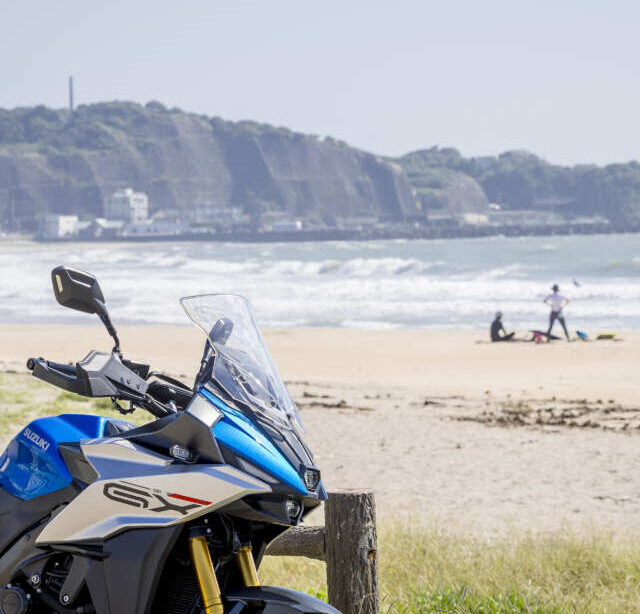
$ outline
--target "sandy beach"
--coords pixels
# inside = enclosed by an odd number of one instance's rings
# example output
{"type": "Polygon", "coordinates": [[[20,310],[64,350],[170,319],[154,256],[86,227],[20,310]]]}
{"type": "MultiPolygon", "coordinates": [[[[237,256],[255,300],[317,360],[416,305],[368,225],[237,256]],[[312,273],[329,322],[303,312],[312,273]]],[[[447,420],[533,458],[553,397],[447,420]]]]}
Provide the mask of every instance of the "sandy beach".
{"type": "MultiPolygon", "coordinates": [[[[381,332],[329,329],[267,330],[265,336],[283,376],[299,406],[310,443],[328,488],[369,487],[376,491],[381,518],[407,513],[426,520],[452,522],[468,531],[495,532],[511,527],[537,531],[594,525],[611,529],[640,530],[640,403],[635,400],[640,383],[636,367],[640,358],[640,332],[624,333],[622,341],[582,342],[486,344],[486,333],[410,330],[381,332]]],[[[1,325],[0,330],[0,371],[19,378],[28,356],[42,356],[60,361],[77,361],[91,349],[109,350],[109,340],[101,326],[51,326],[1,325]]],[[[190,379],[198,363],[202,342],[200,331],[190,326],[126,326],[119,329],[126,357],[149,360],[155,368],[190,379]]]]}

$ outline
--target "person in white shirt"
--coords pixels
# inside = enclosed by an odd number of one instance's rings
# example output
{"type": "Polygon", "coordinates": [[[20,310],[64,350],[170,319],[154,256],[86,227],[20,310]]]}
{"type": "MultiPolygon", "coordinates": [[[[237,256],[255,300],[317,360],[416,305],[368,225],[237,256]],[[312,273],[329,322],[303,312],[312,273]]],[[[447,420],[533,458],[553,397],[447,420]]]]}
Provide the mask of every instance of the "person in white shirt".
{"type": "Polygon", "coordinates": [[[544,299],[544,302],[551,307],[551,310],[549,320],[549,327],[547,333],[547,341],[551,340],[550,335],[556,320],[559,321],[563,328],[567,341],[570,341],[570,339],[564,316],[562,312],[564,307],[571,301],[560,293],[558,284],[554,284],[552,288],[553,292],[544,299]]]}

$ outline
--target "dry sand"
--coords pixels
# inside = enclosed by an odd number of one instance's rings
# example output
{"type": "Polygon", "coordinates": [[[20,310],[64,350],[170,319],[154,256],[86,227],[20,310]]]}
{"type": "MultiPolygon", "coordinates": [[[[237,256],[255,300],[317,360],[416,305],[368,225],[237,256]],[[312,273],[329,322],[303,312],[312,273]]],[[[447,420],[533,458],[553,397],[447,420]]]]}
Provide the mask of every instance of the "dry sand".
{"type": "MultiPolygon", "coordinates": [[[[635,403],[639,385],[640,333],[626,333],[622,342],[487,344],[484,333],[416,331],[378,332],[316,329],[267,331],[266,337],[277,363],[300,408],[310,442],[329,488],[362,486],[375,489],[382,517],[408,512],[425,519],[436,518],[473,531],[500,531],[511,526],[535,531],[592,525],[615,529],[640,529],[640,402],[635,403]]],[[[108,350],[110,343],[100,326],[16,326],[0,325],[0,370],[23,370],[27,356],[42,356],[61,361],[77,360],[92,348],[108,350]]],[[[196,371],[202,340],[195,327],[140,326],[121,328],[122,345],[128,358],[151,360],[154,367],[187,377],[196,371]]]]}

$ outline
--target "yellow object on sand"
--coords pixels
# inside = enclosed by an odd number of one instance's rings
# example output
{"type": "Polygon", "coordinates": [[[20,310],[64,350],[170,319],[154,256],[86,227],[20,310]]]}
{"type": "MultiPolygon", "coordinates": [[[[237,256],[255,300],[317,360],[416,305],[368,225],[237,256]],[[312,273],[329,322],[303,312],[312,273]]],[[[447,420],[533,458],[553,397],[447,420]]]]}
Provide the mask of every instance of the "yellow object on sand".
{"type": "Polygon", "coordinates": [[[597,335],[597,340],[612,340],[616,338],[617,333],[601,333],[597,335]]]}

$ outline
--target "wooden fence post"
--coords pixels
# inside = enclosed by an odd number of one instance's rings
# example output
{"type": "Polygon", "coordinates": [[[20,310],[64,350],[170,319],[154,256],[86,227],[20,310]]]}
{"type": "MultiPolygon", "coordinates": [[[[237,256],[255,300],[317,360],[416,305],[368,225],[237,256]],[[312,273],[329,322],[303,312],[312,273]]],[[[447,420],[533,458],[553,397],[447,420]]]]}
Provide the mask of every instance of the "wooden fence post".
{"type": "Polygon", "coordinates": [[[269,544],[265,554],[272,556],[301,556],[325,561],[329,603],[345,614],[379,614],[379,602],[377,559],[377,539],[374,494],[370,491],[343,490],[330,492],[325,507],[325,527],[292,527],[269,544]]]}
{"type": "Polygon", "coordinates": [[[328,591],[329,603],[345,614],[378,614],[379,608],[375,500],[372,491],[342,490],[330,492],[328,500],[325,504],[325,535],[328,591]]]}
{"type": "Polygon", "coordinates": [[[325,561],[326,559],[326,550],[325,531],[324,527],[318,526],[291,527],[275,539],[268,547],[265,554],[269,556],[298,556],[325,561]]]}

